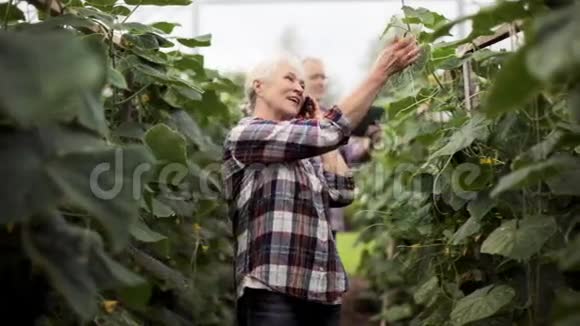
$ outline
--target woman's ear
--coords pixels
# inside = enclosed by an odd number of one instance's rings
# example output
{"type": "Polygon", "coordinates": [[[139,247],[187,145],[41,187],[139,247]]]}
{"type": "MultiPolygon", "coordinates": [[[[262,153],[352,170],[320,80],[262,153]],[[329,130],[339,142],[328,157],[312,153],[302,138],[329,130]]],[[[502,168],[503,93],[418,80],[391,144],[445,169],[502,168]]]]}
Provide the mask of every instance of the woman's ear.
{"type": "Polygon", "coordinates": [[[264,85],[264,83],[260,80],[254,80],[252,84],[252,86],[256,95],[261,95],[263,91],[264,85]]]}

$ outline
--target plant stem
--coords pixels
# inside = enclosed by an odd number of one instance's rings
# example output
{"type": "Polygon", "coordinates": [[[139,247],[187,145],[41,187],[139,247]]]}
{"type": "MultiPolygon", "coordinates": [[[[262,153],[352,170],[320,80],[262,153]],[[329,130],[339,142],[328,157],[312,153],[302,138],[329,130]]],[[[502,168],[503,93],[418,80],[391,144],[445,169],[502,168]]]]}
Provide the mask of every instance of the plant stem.
{"type": "Polygon", "coordinates": [[[147,84],[128,97],[118,102],[114,103],[114,105],[119,105],[127,102],[134,98],[136,96],[152,84],[147,84]]]}
{"type": "Polygon", "coordinates": [[[140,2],[140,3],[135,6],[130,13],[126,16],[122,22],[123,23],[125,23],[132,14],[141,6],[142,0],[140,2]]]}
{"type": "MultiPolygon", "coordinates": [[[[411,28],[409,23],[407,21],[406,23],[408,31],[406,32],[411,33],[411,28]]],[[[401,0],[401,2],[402,8],[406,7],[405,2],[405,0],[401,0]]]]}
{"type": "Polygon", "coordinates": [[[11,8],[13,4],[13,0],[9,0],[9,1],[4,14],[4,20],[3,29],[6,30],[7,30],[8,24],[8,18],[10,11],[11,8]]]}

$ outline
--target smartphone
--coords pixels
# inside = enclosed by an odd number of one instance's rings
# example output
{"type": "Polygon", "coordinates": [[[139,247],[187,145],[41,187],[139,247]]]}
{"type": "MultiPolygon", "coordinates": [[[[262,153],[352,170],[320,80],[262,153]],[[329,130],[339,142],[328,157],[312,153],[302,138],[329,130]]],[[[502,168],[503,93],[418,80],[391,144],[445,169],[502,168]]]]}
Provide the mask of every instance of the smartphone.
{"type": "Polygon", "coordinates": [[[306,96],[303,103],[301,108],[298,114],[298,117],[305,118],[313,118],[314,112],[314,103],[311,97],[307,96],[306,96]]]}

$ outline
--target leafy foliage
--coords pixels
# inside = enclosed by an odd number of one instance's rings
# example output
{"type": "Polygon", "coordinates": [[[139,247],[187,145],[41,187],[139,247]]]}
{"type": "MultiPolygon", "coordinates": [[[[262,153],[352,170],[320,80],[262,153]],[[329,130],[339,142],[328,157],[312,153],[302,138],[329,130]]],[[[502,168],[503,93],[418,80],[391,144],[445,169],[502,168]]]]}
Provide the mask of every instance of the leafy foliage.
{"type": "MultiPolygon", "coordinates": [[[[115,1],[68,1],[62,14],[45,17],[43,2],[30,2],[39,8],[40,22],[26,22],[17,7],[0,3],[0,17],[7,28],[0,33],[0,135],[3,185],[0,190],[3,214],[0,220],[9,235],[0,247],[18,262],[25,255],[28,265],[6,263],[2,269],[17,269],[20,275],[33,274],[47,282],[48,287],[33,287],[17,296],[40,303],[29,310],[30,323],[73,324],[91,320],[99,324],[132,325],[152,324],[221,325],[230,323],[232,297],[230,264],[231,254],[230,230],[224,206],[219,203],[221,187],[215,165],[221,158],[221,143],[228,128],[240,116],[227,108],[236,106],[242,96],[238,85],[217,72],[204,68],[203,57],[173,50],[169,35],[177,24],[162,21],[149,25],[126,21],[133,11],[115,1]]],[[[212,36],[205,35],[190,39],[177,39],[188,47],[210,46],[212,36]]],[[[127,1],[126,5],[188,5],[190,1],[127,1]]],[[[27,289],[25,281],[17,279],[14,286],[27,289]]]]}
{"type": "Polygon", "coordinates": [[[572,324],[577,321],[578,289],[578,220],[575,216],[578,208],[578,121],[577,117],[578,55],[574,50],[578,40],[577,26],[580,3],[572,1],[557,6],[550,2],[521,0],[500,2],[473,15],[452,21],[420,8],[405,8],[405,18],[425,50],[423,62],[397,76],[379,100],[389,114],[383,123],[385,147],[376,152],[372,163],[358,171],[360,195],[354,206],[353,222],[365,228],[360,240],[376,243],[364,256],[359,269],[370,279],[384,310],[376,317],[396,325],[451,325],[572,324]],[[520,21],[526,42],[513,53],[482,48],[458,58],[457,47],[482,35],[491,35],[501,24],[520,21]],[[452,27],[461,22],[471,22],[473,29],[467,38],[452,43],[434,42],[450,33],[452,27]],[[465,97],[465,70],[470,68],[470,98],[465,97]],[[466,110],[468,100],[472,111],[466,110]]]}

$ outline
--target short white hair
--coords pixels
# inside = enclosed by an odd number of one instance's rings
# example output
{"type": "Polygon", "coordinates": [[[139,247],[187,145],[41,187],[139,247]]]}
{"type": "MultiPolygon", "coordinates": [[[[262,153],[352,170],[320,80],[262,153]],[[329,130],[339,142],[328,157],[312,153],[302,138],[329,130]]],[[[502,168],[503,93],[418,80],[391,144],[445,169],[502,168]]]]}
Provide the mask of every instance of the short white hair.
{"type": "Polygon", "coordinates": [[[255,105],[256,99],[256,94],[253,85],[254,81],[262,80],[261,81],[270,79],[281,64],[288,64],[298,72],[303,79],[304,75],[304,70],[300,59],[292,54],[282,53],[267,59],[260,62],[251,69],[246,74],[244,91],[246,99],[247,110],[252,111],[255,105]]]}

